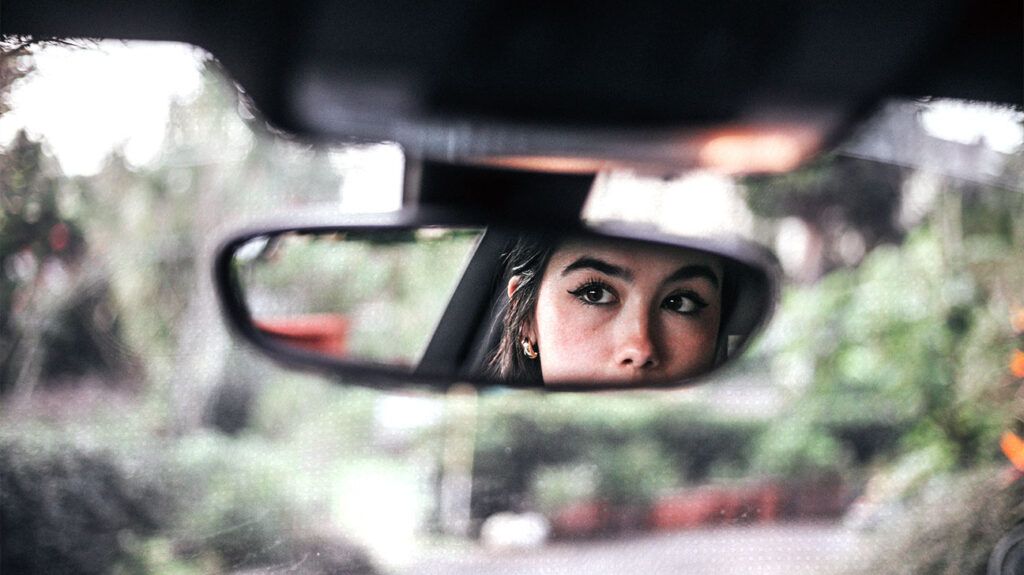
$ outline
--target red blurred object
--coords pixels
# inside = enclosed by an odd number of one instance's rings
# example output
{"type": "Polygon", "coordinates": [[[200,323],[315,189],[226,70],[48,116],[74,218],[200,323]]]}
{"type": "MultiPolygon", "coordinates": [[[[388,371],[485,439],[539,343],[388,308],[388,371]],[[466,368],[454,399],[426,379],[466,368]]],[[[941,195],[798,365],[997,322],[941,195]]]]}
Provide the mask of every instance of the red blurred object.
{"type": "Polygon", "coordinates": [[[312,315],[291,316],[254,320],[254,326],[265,334],[281,340],[283,344],[309,351],[343,357],[347,354],[347,337],[349,322],[345,316],[334,314],[310,314],[312,315]]]}
{"type": "Polygon", "coordinates": [[[48,241],[51,249],[55,252],[60,252],[65,250],[68,246],[70,239],[70,231],[67,225],[62,222],[60,222],[51,227],[48,236],[48,241]]]}
{"type": "Polygon", "coordinates": [[[750,484],[733,486],[709,486],[684,491],[660,499],[653,508],[651,514],[651,523],[656,530],[668,530],[694,528],[718,522],[727,522],[774,521],[779,516],[784,499],[781,486],[773,484],[750,484]]]}
{"type": "Polygon", "coordinates": [[[597,501],[588,501],[570,505],[562,509],[551,518],[552,533],[557,538],[577,538],[594,536],[605,530],[607,524],[608,512],[607,506],[597,501]]]}

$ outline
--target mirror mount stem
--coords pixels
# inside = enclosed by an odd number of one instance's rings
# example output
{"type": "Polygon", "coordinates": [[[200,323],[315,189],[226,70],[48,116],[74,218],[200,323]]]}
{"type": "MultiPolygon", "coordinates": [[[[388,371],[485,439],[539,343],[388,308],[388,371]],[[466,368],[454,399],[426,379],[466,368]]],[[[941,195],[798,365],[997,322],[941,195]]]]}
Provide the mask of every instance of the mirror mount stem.
{"type": "Polygon", "coordinates": [[[595,179],[595,174],[569,174],[536,172],[422,160],[407,160],[403,197],[406,207],[415,206],[456,210],[475,215],[488,224],[514,225],[524,223],[546,227],[550,225],[575,227],[579,225],[583,207],[595,179]]]}

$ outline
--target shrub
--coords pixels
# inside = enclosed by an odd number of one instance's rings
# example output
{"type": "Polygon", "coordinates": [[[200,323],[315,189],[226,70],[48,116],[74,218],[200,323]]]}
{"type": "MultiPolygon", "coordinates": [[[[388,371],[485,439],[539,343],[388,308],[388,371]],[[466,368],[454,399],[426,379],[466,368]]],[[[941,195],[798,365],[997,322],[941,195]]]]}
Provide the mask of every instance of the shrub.
{"type": "Polygon", "coordinates": [[[1000,538],[1024,519],[1024,482],[1019,479],[1009,486],[1002,485],[1002,478],[996,469],[991,468],[968,475],[947,477],[945,481],[937,482],[911,505],[911,510],[905,519],[889,525],[872,540],[876,545],[845,573],[852,575],[916,575],[949,574],[985,575],[989,557],[1000,538]]]}
{"type": "Polygon", "coordinates": [[[130,536],[148,537],[166,526],[170,515],[170,500],[159,483],[120,463],[108,453],[83,451],[68,445],[47,446],[7,439],[0,442],[0,537],[0,572],[24,574],[105,574],[129,555],[125,543],[130,536]]]}

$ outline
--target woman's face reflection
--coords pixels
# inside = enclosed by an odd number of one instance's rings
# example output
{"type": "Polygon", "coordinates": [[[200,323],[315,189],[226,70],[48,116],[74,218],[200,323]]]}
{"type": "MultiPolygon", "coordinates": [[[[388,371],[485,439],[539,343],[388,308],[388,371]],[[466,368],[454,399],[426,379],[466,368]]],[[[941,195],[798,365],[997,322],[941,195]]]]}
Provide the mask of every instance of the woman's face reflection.
{"type": "MultiPolygon", "coordinates": [[[[591,242],[571,242],[562,245],[553,253],[542,276],[534,316],[526,327],[526,336],[537,345],[543,380],[547,383],[562,381],[606,381],[610,382],[676,380],[702,373],[713,365],[721,313],[722,266],[717,258],[695,251],[591,242]]],[[[514,279],[509,285],[510,294],[516,288],[514,279]]]]}

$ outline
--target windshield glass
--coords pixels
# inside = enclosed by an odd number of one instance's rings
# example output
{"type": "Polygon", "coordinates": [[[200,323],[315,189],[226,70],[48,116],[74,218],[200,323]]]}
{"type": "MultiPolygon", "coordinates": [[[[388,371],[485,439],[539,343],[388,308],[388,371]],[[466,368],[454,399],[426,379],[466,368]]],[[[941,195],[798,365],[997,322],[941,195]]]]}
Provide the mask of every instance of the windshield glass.
{"type": "MultiPolygon", "coordinates": [[[[560,394],[454,388],[448,395],[387,394],[283,369],[227,333],[211,286],[210,263],[216,243],[238,227],[276,215],[386,212],[401,207],[403,155],[393,144],[316,147],[275,132],[251,109],[215,61],[190,46],[85,41],[33,43],[8,38],[0,65],[0,516],[0,571],[14,573],[371,573],[766,572],[811,573],[981,572],[996,542],[1019,521],[1020,486],[1013,463],[1024,467],[1024,441],[1016,398],[1024,373],[1024,116],[1020,111],[953,101],[891,101],[837,149],[792,174],[734,179],[708,172],[677,174],[617,172],[600,175],[583,214],[588,221],[627,220],[678,233],[729,231],[772,248],[786,279],[776,319],[742,359],[704,386],[673,391],[560,394]]],[[[366,340],[371,351],[385,358],[406,334],[400,321],[366,340]]],[[[426,265],[399,265],[413,288],[426,265]]]]}

